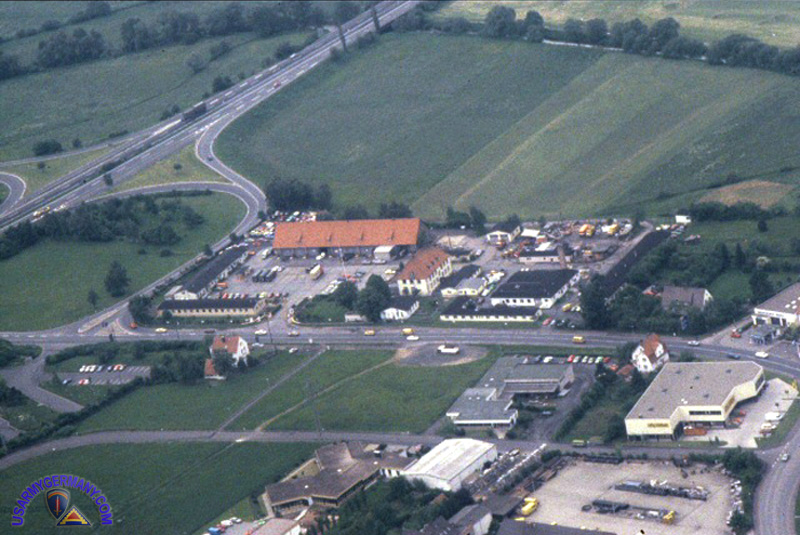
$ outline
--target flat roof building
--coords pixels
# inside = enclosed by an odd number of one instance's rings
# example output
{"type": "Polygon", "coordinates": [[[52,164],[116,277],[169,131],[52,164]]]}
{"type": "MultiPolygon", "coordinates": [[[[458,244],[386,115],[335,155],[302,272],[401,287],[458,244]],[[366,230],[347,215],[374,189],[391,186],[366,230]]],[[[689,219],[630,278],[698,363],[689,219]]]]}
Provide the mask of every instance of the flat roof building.
{"type": "Polygon", "coordinates": [[[755,307],[752,315],[753,325],[768,325],[775,326],[781,331],[786,327],[800,324],[800,283],[795,283],[761,304],[755,307]]]}
{"type": "Polygon", "coordinates": [[[402,475],[408,479],[421,481],[429,487],[449,491],[458,491],[467,478],[483,467],[484,463],[494,461],[497,457],[497,449],[494,444],[469,438],[457,438],[443,441],[426,454],[405,469],[401,471],[402,475]]]}
{"type": "Polygon", "coordinates": [[[625,418],[626,431],[629,439],[678,439],[685,424],[723,425],[738,403],[758,396],[765,383],[763,368],[754,362],[703,362],[679,363],[667,362],[625,418]]]}
{"type": "Polygon", "coordinates": [[[282,257],[293,256],[310,256],[326,251],[333,255],[350,253],[366,255],[372,255],[375,249],[381,247],[401,247],[415,248],[420,237],[421,223],[418,218],[404,218],[400,219],[378,219],[335,221],[319,221],[284,223],[276,223],[273,250],[282,257]]]}
{"type": "Polygon", "coordinates": [[[533,322],[541,316],[541,309],[534,307],[513,306],[502,305],[487,307],[480,307],[473,298],[466,296],[458,296],[441,312],[440,317],[442,321],[455,323],[462,322],[533,322]]]}
{"type": "Polygon", "coordinates": [[[514,274],[490,296],[492,306],[499,305],[529,307],[536,307],[544,309],[549,309],[565,294],[570,287],[579,281],[579,272],[571,269],[543,270],[530,270],[524,269],[514,274]]]}

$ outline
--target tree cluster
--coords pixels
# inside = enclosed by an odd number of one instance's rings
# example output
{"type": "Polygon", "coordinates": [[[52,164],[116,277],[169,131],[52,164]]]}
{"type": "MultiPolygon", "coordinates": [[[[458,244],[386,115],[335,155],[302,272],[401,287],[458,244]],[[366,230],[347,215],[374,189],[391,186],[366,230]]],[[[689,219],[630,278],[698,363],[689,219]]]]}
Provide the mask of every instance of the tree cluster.
{"type": "Polygon", "coordinates": [[[104,56],[109,51],[104,36],[96,30],[87,31],[81,28],[77,28],[70,34],[65,31],[61,31],[38,43],[36,62],[39,67],[47,69],[64,66],[95,60],[104,56]]]}
{"type": "Polygon", "coordinates": [[[21,405],[25,403],[26,397],[17,389],[13,387],[9,387],[1,377],[0,379],[0,406],[11,407],[21,405]]]}
{"type": "Polygon", "coordinates": [[[781,207],[770,210],[765,210],[758,205],[752,202],[739,202],[732,205],[716,202],[704,202],[690,205],[689,212],[693,219],[698,222],[707,221],[761,220],[765,220],[778,215],[782,215],[786,211],[781,207]]]}
{"type": "MultiPolygon", "coordinates": [[[[484,213],[475,206],[471,206],[467,212],[458,211],[451,207],[447,207],[444,227],[449,228],[469,228],[475,230],[478,234],[482,234],[486,231],[485,226],[487,219],[484,213]]],[[[513,215],[508,217],[508,221],[514,220],[519,221],[518,216],[513,215]]]]}
{"type": "MultiPolygon", "coordinates": [[[[355,311],[375,324],[381,320],[381,312],[387,308],[391,300],[391,291],[387,283],[379,275],[371,275],[364,288],[359,291],[354,283],[346,281],[339,285],[331,296],[316,296],[313,301],[332,301],[347,311],[355,311]]],[[[311,314],[302,307],[297,311],[298,318],[302,321],[320,321],[324,319],[311,314]]]]}
{"type": "Polygon", "coordinates": [[[54,139],[47,139],[36,142],[33,147],[33,152],[35,156],[41,156],[53,154],[58,153],[64,151],[61,143],[54,139]]]}
{"type": "Polygon", "coordinates": [[[455,493],[445,493],[445,499],[436,499],[442,492],[427,487],[420,482],[411,483],[403,478],[395,478],[388,481],[381,481],[372,486],[368,490],[360,492],[339,509],[339,521],[334,525],[329,522],[321,521],[314,527],[312,534],[347,535],[386,535],[390,533],[399,533],[401,528],[412,529],[419,529],[439,517],[450,518],[464,507],[474,503],[466,489],[455,493]]]}
{"type": "Polygon", "coordinates": [[[176,200],[157,201],[148,196],[135,196],[124,199],[116,199],[82,205],[73,210],[49,213],[38,223],[26,221],[8,229],[0,238],[0,260],[8,259],[44,239],[52,239],[61,241],[106,242],[116,239],[125,239],[157,246],[174,245],[181,240],[173,225],[179,224],[188,229],[203,223],[205,218],[191,207],[176,200]]]}
{"type": "Polygon", "coordinates": [[[275,179],[267,184],[264,189],[266,196],[273,208],[284,211],[291,211],[312,209],[325,210],[330,209],[332,196],[330,189],[325,183],[315,188],[307,183],[296,180],[282,179],[275,179]]]}
{"type": "Polygon", "coordinates": [[[6,366],[25,356],[36,356],[41,352],[36,346],[26,346],[16,345],[7,340],[0,338],[0,367],[6,366]]]}

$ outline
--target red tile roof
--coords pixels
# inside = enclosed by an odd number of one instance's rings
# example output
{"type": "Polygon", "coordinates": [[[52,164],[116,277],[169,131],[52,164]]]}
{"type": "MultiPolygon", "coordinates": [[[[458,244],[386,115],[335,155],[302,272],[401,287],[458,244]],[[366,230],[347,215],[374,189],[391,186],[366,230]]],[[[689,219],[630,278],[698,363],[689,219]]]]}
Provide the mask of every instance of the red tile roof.
{"type": "Polygon", "coordinates": [[[385,245],[398,245],[411,246],[417,244],[420,230],[420,220],[416,218],[404,218],[402,219],[386,219],[364,220],[300,222],[286,223],[276,223],[275,235],[273,249],[307,248],[374,247],[385,245]]]}
{"type": "Polygon", "coordinates": [[[430,277],[439,267],[445,263],[448,258],[447,253],[440,249],[435,247],[430,247],[418,251],[415,255],[396,276],[397,280],[424,280],[430,277]]]}
{"type": "Polygon", "coordinates": [[[630,364],[627,364],[621,368],[617,371],[617,375],[621,376],[622,377],[627,377],[631,375],[634,369],[634,366],[630,364]]]}
{"type": "Polygon", "coordinates": [[[205,359],[204,372],[204,377],[214,377],[219,376],[214,366],[212,358],[205,359]]]}
{"type": "Polygon", "coordinates": [[[656,334],[649,334],[645,339],[643,343],[643,347],[644,353],[653,364],[655,364],[657,359],[656,354],[657,349],[661,342],[659,336],[656,334]]]}
{"type": "Polygon", "coordinates": [[[240,337],[238,336],[231,336],[219,335],[214,337],[211,348],[211,352],[221,351],[225,351],[229,354],[232,355],[236,354],[238,348],[240,337]]]}

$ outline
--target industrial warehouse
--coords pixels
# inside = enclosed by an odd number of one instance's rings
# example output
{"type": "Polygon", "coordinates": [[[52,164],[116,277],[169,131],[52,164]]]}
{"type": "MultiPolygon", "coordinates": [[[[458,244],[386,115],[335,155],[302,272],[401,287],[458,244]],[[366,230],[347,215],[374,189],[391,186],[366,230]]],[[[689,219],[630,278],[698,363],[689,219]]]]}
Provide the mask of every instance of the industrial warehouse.
{"type": "Polygon", "coordinates": [[[469,438],[457,438],[443,441],[408,467],[401,471],[401,475],[408,479],[421,481],[431,488],[447,491],[458,491],[467,478],[482,468],[485,463],[494,461],[498,457],[497,447],[493,444],[469,438]]]}
{"type": "Polygon", "coordinates": [[[693,362],[689,363],[666,363],[662,369],[625,418],[626,432],[630,440],[663,439],[676,440],[682,434],[684,426],[691,424],[703,426],[723,426],[738,403],[759,396],[765,382],[763,367],[753,362],[693,362]]]}
{"type": "Polygon", "coordinates": [[[349,255],[372,256],[377,247],[383,250],[403,249],[411,251],[416,249],[420,237],[421,223],[419,218],[394,219],[291,222],[281,222],[276,224],[273,246],[274,252],[283,258],[315,256],[323,252],[334,256],[349,255]]]}
{"type": "Polygon", "coordinates": [[[574,372],[572,364],[544,364],[534,363],[527,357],[504,357],[498,359],[475,386],[464,391],[445,415],[452,420],[454,424],[460,427],[484,427],[496,429],[501,435],[515,425],[519,412],[511,407],[515,396],[534,397],[545,396],[552,397],[568,388],[574,380],[574,372]]]}

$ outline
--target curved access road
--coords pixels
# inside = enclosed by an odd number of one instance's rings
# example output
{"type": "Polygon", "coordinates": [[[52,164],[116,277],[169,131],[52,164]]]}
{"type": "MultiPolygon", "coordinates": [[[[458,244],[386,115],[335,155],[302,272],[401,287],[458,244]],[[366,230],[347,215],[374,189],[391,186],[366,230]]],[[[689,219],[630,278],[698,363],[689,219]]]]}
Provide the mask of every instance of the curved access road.
{"type": "Polygon", "coordinates": [[[22,198],[26,190],[26,183],[22,178],[14,174],[4,172],[0,172],[0,184],[4,185],[8,188],[9,192],[8,196],[0,203],[0,215],[14,207],[22,198]]]}

